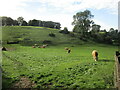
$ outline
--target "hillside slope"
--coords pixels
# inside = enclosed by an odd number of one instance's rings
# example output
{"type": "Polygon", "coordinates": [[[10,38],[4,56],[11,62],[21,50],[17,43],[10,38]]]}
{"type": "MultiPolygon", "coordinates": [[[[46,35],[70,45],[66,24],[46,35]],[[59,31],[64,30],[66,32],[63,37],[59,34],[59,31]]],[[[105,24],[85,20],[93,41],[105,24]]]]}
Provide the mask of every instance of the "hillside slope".
{"type": "Polygon", "coordinates": [[[47,41],[48,43],[55,44],[63,44],[63,43],[67,44],[71,43],[72,44],[81,44],[84,42],[74,37],[72,37],[68,34],[59,33],[59,30],[58,29],[54,29],[42,27],[25,26],[24,26],[5,26],[7,27],[3,27],[2,30],[2,39],[5,45],[6,42],[21,41],[23,45],[24,42],[24,45],[28,44],[30,45],[36,43],[44,43],[42,42],[47,41]],[[48,35],[51,33],[55,34],[55,37],[52,37],[48,35]]]}

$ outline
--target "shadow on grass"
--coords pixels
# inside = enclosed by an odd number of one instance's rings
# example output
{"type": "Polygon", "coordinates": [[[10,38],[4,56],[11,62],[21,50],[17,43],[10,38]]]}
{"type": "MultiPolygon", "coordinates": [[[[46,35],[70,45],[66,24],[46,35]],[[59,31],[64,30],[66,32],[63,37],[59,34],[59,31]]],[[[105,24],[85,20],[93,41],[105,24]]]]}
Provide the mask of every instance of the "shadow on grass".
{"type": "Polygon", "coordinates": [[[10,89],[13,84],[17,79],[13,78],[10,77],[7,73],[3,71],[2,76],[2,90],[9,90],[9,87],[10,89]]]}
{"type": "Polygon", "coordinates": [[[103,59],[99,59],[98,62],[116,62],[113,60],[103,59]]]}
{"type": "Polygon", "coordinates": [[[12,86],[12,80],[13,82],[12,78],[9,78],[4,75],[2,75],[2,89],[7,90],[9,87],[10,89],[11,84],[12,86]]]}

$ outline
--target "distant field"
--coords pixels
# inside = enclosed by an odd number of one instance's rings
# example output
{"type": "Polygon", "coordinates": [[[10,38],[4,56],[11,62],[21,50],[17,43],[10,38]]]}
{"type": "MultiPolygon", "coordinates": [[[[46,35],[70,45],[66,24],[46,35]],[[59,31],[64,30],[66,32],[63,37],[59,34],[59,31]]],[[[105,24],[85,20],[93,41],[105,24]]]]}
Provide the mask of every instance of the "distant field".
{"type": "Polygon", "coordinates": [[[62,44],[54,46],[50,45],[46,48],[33,48],[30,46],[23,46],[15,44],[13,45],[6,45],[7,48],[11,50],[7,51],[3,51],[3,59],[2,63],[3,71],[3,88],[8,87],[10,87],[14,85],[14,83],[19,81],[20,77],[26,77],[30,79],[30,80],[34,82],[34,88],[48,88],[52,89],[59,88],[69,89],[88,88],[113,88],[114,86],[113,76],[114,74],[114,52],[115,52],[117,48],[113,46],[106,45],[100,44],[92,44],[78,45],[62,44]],[[99,54],[99,60],[100,61],[96,62],[92,59],[91,53],[94,49],[98,50],[99,54]],[[72,48],[72,52],[69,54],[63,49],[66,47],[72,48]]]}

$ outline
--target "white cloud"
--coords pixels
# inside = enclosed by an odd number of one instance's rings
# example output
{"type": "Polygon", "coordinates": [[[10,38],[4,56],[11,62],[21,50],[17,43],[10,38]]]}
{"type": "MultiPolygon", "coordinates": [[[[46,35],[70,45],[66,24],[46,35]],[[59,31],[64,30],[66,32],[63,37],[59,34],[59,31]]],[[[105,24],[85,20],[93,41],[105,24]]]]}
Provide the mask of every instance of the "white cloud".
{"type": "Polygon", "coordinates": [[[120,0],[96,0],[98,1],[94,0],[58,0],[60,1],[56,0],[38,0],[39,2],[43,4],[47,4],[53,6],[57,8],[60,8],[67,12],[71,12],[78,11],[84,9],[92,8],[96,9],[100,10],[98,9],[103,9],[104,8],[109,10],[111,14],[112,13],[115,13],[113,14],[117,13],[117,9],[118,1],[120,0]],[[78,4],[75,4],[76,3],[78,4]]]}
{"type": "Polygon", "coordinates": [[[62,9],[62,11],[67,12],[73,12],[78,11],[84,9],[92,8],[97,9],[101,9],[105,8],[109,10],[109,12],[113,13],[117,13],[118,8],[117,10],[118,1],[120,0],[96,0],[98,1],[94,0],[58,0],[60,1],[56,0],[1,0],[0,10],[2,13],[5,12],[12,11],[10,12],[15,11],[15,12],[19,11],[19,9],[26,7],[28,4],[28,2],[37,2],[41,4],[42,5],[46,5],[44,6],[48,5],[53,6],[53,7],[62,9]]]}
{"type": "Polygon", "coordinates": [[[65,27],[69,28],[67,29],[71,31],[72,31],[73,26],[71,24],[73,20],[72,16],[71,16],[67,14],[55,14],[53,15],[49,14],[45,14],[43,17],[43,15],[37,18],[38,19],[42,18],[41,19],[41,20],[50,21],[59,22],[60,23],[62,28],[61,29],[63,29],[65,27]]]}
{"type": "Polygon", "coordinates": [[[13,17],[22,16],[22,13],[25,12],[26,12],[23,8],[27,6],[27,4],[23,2],[27,0],[3,0],[1,1],[0,2],[0,10],[1,16],[6,16],[13,17]]]}
{"type": "MultiPolygon", "coordinates": [[[[77,12],[81,10],[81,11],[87,9],[97,9],[95,10],[105,9],[111,14],[117,14],[118,8],[117,9],[118,1],[120,0],[1,0],[0,3],[0,8],[1,16],[9,16],[15,19],[20,16],[23,16],[27,21],[31,19],[35,19],[48,20],[59,22],[62,24],[62,27],[68,27],[69,30],[72,30],[73,25],[72,27],[71,23],[73,20],[72,16],[77,12]],[[33,14],[32,7],[28,9],[32,10],[31,11],[27,11],[26,7],[28,7],[30,2],[31,3],[34,2],[40,3],[40,7],[39,5],[34,12],[33,14]],[[48,8],[50,11],[52,12],[48,12],[48,8]]],[[[96,23],[100,24],[103,28],[108,28],[112,26],[107,24],[99,20],[95,20],[96,23]]]]}
{"type": "Polygon", "coordinates": [[[94,20],[95,24],[97,24],[101,26],[101,30],[107,29],[105,30],[109,31],[110,29],[111,28],[117,29],[117,26],[110,25],[105,23],[102,21],[95,19],[94,20]]]}

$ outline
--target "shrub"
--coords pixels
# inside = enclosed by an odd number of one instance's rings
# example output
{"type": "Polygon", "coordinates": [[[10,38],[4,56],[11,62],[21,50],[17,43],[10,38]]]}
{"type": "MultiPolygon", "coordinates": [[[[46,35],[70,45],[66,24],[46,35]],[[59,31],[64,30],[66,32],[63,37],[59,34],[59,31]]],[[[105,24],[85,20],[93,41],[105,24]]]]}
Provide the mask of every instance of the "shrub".
{"type": "Polygon", "coordinates": [[[52,33],[49,33],[50,38],[51,37],[55,37],[55,34],[51,32],[52,33]]]}
{"type": "Polygon", "coordinates": [[[49,40],[45,40],[44,39],[43,44],[51,44],[53,42],[49,40]]]}
{"type": "Polygon", "coordinates": [[[19,44],[19,41],[7,41],[7,44],[19,44]]]}
{"type": "Polygon", "coordinates": [[[68,34],[70,33],[67,28],[66,26],[64,29],[65,30],[60,30],[59,33],[68,34]]]}
{"type": "Polygon", "coordinates": [[[72,32],[71,31],[69,35],[72,37],[75,37],[75,34],[72,32]]]}

